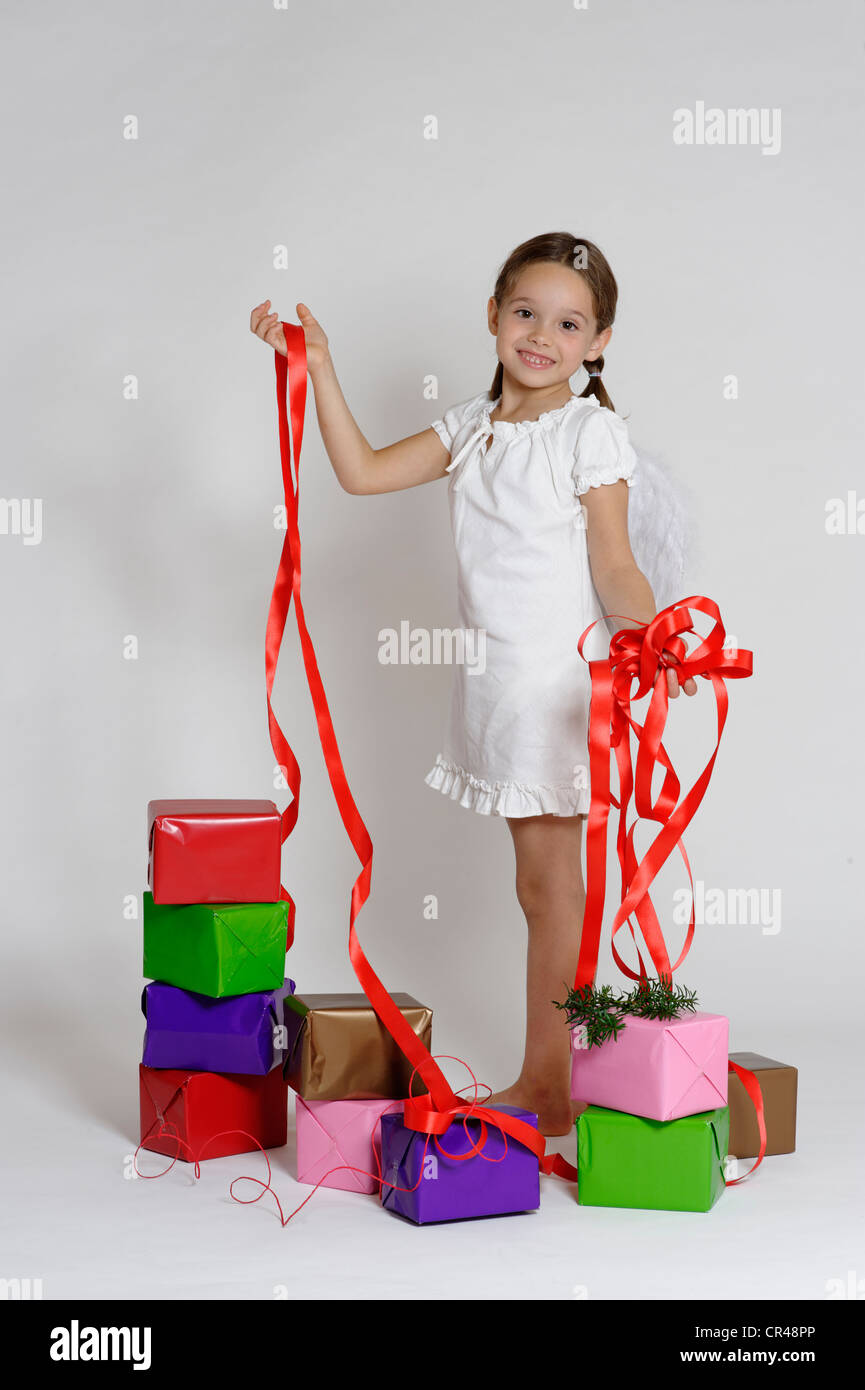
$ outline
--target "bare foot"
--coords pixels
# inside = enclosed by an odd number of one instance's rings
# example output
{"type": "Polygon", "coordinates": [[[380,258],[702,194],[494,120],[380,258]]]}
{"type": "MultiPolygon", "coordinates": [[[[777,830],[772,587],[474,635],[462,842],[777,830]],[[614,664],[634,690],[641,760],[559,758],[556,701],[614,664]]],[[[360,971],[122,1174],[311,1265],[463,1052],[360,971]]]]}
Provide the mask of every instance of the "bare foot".
{"type": "Polygon", "coordinates": [[[549,1137],[570,1134],[575,1118],[573,1104],[567,1094],[532,1088],[526,1084],[518,1082],[506,1089],[491,1096],[484,1104],[493,1109],[497,1103],[519,1107],[537,1114],[539,1133],[549,1137]]]}

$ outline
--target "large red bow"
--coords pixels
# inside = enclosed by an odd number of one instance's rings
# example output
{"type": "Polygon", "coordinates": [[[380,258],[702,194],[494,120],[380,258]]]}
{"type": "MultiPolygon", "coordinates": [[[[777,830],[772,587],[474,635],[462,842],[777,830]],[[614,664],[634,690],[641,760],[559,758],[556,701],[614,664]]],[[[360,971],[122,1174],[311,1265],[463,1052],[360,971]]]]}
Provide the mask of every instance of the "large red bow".
{"type": "MultiPolygon", "coordinates": [[[[754,662],[750,651],[725,649],[725,631],[717,604],[702,596],[694,596],[662,610],[651,622],[618,631],[612,639],[608,658],[589,662],[591,681],[589,740],[591,799],[586,842],[586,903],[575,989],[593,984],[596,973],[605,899],[607,824],[611,803],[619,809],[617,848],[621,871],[622,892],[611,930],[611,951],[621,970],[632,979],[646,979],[646,970],[638,947],[639,975],[629,968],[616,951],[615,936],[633,911],[658,976],[669,980],[689,951],[694,931],[693,878],[681,838],[703,798],[710,779],[727,715],[728,701],[725,679],[751,676],[754,662]],[[703,677],[712,683],[717,708],[717,739],[709,761],[687,794],[679,801],[681,786],[662,742],[669,702],[666,670],[672,668],[682,684],[688,677],[703,677]],[[681,852],[691,884],[691,912],[685,944],[672,967],[649,890],[654,879],[675,848],[681,852]],[[662,826],[642,860],[637,859],[634,843],[637,821],[642,817],[662,826]],[[714,620],[709,633],[690,654],[680,634],[695,633],[690,611],[706,613],[714,620]],[[631,703],[652,692],[643,726],[632,717],[631,703]],[[620,800],[612,794],[610,784],[610,749],[615,751],[619,777],[620,800]],[[652,801],[653,775],[659,766],[665,771],[656,801],[652,801]],[[636,768],[631,764],[630,730],[637,736],[636,768]],[[633,795],[636,820],[628,827],[628,809],[633,795]]],[[[579,644],[580,655],[593,623],[583,632],[579,644]]]]}

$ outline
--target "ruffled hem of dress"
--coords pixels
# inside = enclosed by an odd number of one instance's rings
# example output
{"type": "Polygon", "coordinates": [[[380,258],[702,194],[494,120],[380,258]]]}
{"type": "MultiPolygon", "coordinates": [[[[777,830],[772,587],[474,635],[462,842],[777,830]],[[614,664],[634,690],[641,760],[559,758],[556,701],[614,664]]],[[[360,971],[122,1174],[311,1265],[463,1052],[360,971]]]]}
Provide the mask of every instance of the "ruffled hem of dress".
{"type": "Polygon", "coordinates": [[[567,816],[589,813],[590,793],[588,789],[579,789],[568,783],[557,785],[530,785],[504,780],[491,783],[478,777],[438,754],[433,767],[424,779],[426,784],[448,796],[461,806],[484,815],[498,815],[506,817],[525,817],[544,814],[567,816]]]}

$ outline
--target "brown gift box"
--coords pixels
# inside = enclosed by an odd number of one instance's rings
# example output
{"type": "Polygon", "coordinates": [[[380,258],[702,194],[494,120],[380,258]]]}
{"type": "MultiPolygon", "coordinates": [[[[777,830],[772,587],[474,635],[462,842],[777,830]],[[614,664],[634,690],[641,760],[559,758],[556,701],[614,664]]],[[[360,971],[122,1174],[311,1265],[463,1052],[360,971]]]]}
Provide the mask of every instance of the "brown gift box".
{"type": "MultiPolygon", "coordinates": [[[[364,993],[294,995],[286,998],[287,1054],[283,1070],[285,1080],[304,1100],[373,1099],[403,1099],[408,1096],[412,1067],[376,1015],[364,993]]],[[[429,1051],[431,1039],[432,1010],[404,992],[390,996],[410,1026],[429,1051]]],[[[426,1094],[427,1088],[417,1072],[411,1086],[412,1094],[426,1094]]]]}
{"type": "MultiPolygon", "coordinates": [[[[730,1060],[755,1074],[762,1090],[767,1141],[765,1155],[795,1152],[798,1072],[796,1068],[750,1052],[730,1053],[730,1060]]],[[[737,1075],[731,1071],[728,1080],[728,1102],[730,1122],[728,1153],[739,1158],[749,1158],[758,1156],[760,1144],[756,1113],[754,1106],[737,1075]]]]}

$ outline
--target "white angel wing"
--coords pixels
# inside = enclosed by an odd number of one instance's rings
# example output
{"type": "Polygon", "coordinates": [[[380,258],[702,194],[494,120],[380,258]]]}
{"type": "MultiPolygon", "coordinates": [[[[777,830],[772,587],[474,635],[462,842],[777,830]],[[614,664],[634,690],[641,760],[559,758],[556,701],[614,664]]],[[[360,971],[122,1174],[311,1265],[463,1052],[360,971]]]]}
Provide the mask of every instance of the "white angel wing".
{"type": "Polygon", "coordinates": [[[650,583],[658,610],[687,596],[685,574],[691,559],[695,536],[694,506],[687,490],[660,459],[635,445],[637,460],[633,484],[628,493],[628,522],[631,547],[638,566],[650,583]]]}

